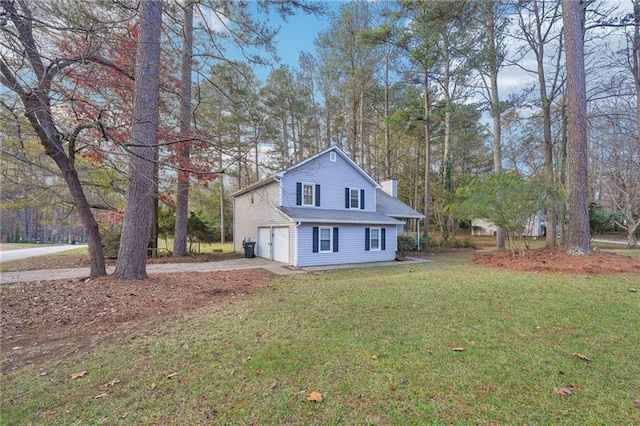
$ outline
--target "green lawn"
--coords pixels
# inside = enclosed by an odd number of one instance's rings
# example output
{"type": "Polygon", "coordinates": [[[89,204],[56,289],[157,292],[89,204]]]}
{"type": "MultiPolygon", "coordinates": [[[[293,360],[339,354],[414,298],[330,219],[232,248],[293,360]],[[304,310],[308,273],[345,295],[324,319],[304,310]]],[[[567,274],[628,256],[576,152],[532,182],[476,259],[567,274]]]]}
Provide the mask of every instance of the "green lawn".
{"type": "MultiPolygon", "coordinates": [[[[286,424],[461,425],[604,424],[627,425],[640,424],[640,409],[633,405],[640,400],[640,293],[629,290],[639,288],[640,275],[583,276],[562,274],[520,274],[473,267],[466,258],[437,256],[437,263],[336,271],[279,278],[266,290],[148,325],[124,337],[111,339],[93,348],[90,354],[66,355],[47,365],[38,365],[4,373],[2,381],[2,424],[286,424]],[[310,402],[305,399],[313,390],[322,394],[323,402],[310,402]],[[560,388],[572,389],[571,396],[553,393],[560,388]],[[86,370],[89,374],[74,380],[69,375],[86,370]],[[114,379],[120,381],[109,387],[103,386],[114,379]]],[[[3,371],[7,370],[9,352],[2,350],[3,371]]]]}

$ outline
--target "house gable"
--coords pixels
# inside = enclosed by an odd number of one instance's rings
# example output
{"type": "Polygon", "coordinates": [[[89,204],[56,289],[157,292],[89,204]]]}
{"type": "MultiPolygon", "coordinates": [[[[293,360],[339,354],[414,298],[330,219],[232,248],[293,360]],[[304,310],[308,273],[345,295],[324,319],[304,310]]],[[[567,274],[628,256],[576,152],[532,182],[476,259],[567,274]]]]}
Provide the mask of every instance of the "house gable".
{"type": "Polygon", "coordinates": [[[377,183],[336,147],[323,152],[280,173],[280,179],[282,192],[281,207],[303,207],[333,210],[350,210],[375,212],[377,183]]]}

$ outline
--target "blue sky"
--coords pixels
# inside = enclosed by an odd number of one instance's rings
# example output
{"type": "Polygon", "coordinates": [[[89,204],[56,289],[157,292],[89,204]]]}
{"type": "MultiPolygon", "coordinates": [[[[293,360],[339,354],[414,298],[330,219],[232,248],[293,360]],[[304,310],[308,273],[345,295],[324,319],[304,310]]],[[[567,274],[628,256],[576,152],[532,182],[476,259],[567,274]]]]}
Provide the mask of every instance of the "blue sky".
{"type": "MultiPolygon", "coordinates": [[[[336,12],[339,11],[341,5],[349,1],[347,0],[322,1],[327,9],[327,14],[317,16],[312,14],[307,14],[299,12],[283,21],[280,17],[275,14],[269,16],[272,26],[276,28],[280,27],[279,33],[276,37],[276,45],[277,53],[280,59],[280,64],[285,64],[293,67],[297,66],[300,53],[304,51],[315,55],[315,50],[314,41],[319,33],[328,28],[330,21],[330,11],[336,12]]],[[[255,69],[256,73],[262,77],[267,75],[269,70],[262,71],[255,69]]],[[[277,67],[278,63],[273,65],[277,67]]]]}

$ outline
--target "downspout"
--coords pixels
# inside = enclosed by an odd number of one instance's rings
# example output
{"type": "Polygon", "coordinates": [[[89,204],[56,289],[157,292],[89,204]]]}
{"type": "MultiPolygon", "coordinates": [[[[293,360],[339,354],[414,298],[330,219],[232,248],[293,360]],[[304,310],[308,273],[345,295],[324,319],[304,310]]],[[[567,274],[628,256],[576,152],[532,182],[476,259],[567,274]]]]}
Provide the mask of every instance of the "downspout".
{"type": "Polygon", "coordinates": [[[294,262],[293,267],[296,268],[298,267],[298,251],[299,253],[298,246],[298,229],[302,224],[302,222],[298,221],[299,222],[295,222],[294,244],[295,249],[294,253],[294,262]]]}

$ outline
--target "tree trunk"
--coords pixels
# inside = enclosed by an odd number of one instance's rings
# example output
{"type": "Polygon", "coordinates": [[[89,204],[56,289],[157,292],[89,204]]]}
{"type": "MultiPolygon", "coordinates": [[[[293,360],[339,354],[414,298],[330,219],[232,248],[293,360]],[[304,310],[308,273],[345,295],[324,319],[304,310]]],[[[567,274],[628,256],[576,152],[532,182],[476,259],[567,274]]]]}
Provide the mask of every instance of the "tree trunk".
{"type": "Polygon", "coordinates": [[[189,141],[191,118],[191,91],[192,81],[191,77],[193,41],[193,4],[190,0],[186,0],[184,11],[183,45],[181,75],[181,96],[180,123],[179,136],[181,140],[178,145],[178,165],[176,214],[173,257],[183,257],[187,255],[187,234],[189,189],[190,185],[189,179],[190,145],[189,141]]]}
{"type": "Polygon", "coordinates": [[[634,26],[632,50],[632,70],[634,79],[634,83],[636,99],[636,113],[638,137],[638,145],[640,148],[640,0],[636,0],[633,2],[634,14],[634,26]]]}
{"type": "MultiPolygon", "coordinates": [[[[497,53],[496,33],[495,24],[494,4],[492,1],[488,6],[487,36],[491,45],[492,56],[490,60],[491,100],[491,112],[493,124],[493,135],[492,142],[494,165],[494,171],[497,172],[502,169],[501,132],[501,109],[499,101],[498,82],[498,73],[499,67],[497,53]]],[[[496,233],[496,247],[501,250],[505,248],[505,231],[498,225],[496,233]]]]}
{"type": "Polygon", "coordinates": [[[161,0],[149,0],[141,3],[140,31],[137,45],[135,77],[135,89],[130,166],[131,171],[124,217],[124,221],[118,260],[114,274],[120,278],[135,279],[146,279],[146,263],[149,228],[153,197],[153,172],[154,144],[158,122],[159,78],[160,44],[162,5],[161,0]]]}
{"type": "Polygon", "coordinates": [[[590,253],[590,234],[588,204],[588,153],[586,83],[584,59],[584,38],[583,21],[584,1],[562,0],[564,29],[566,44],[568,115],[568,157],[569,203],[568,207],[569,219],[569,224],[566,248],[566,252],[571,255],[585,255],[590,253]]]}
{"type": "Polygon", "coordinates": [[[425,140],[425,172],[424,213],[425,217],[423,231],[423,239],[425,247],[425,250],[428,250],[429,244],[429,229],[430,207],[431,188],[430,186],[431,144],[430,135],[431,131],[430,124],[430,110],[429,87],[429,81],[428,70],[424,69],[424,118],[425,140]]]}
{"type": "Polygon", "coordinates": [[[94,217],[75,168],[74,159],[75,151],[69,150],[68,157],[65,152],[53,119],[49,95],[53,75],[58,70],[56,66],[45,67],[34,38],[30,11],[25,3],[20,3],[21,10],[17,11],[15,2],[3,0],[1,4],[7,14],[4,19],[11,19],[18,31],[16,35],[18,42],[24,49],[25,58],[36,77],[37,86],[33,88],[22,87],[23,83],[4,60],[0,64],[0,76],[5,87],[19,95],[25,109],[25,115],[35,131],[48,156],[52,158],[60,170],[69,190],[85,230],[89,247],[90,257],[90,275],[94,277],[106,275],[106,271],[102,246],[98,225],[94,217]]]}

